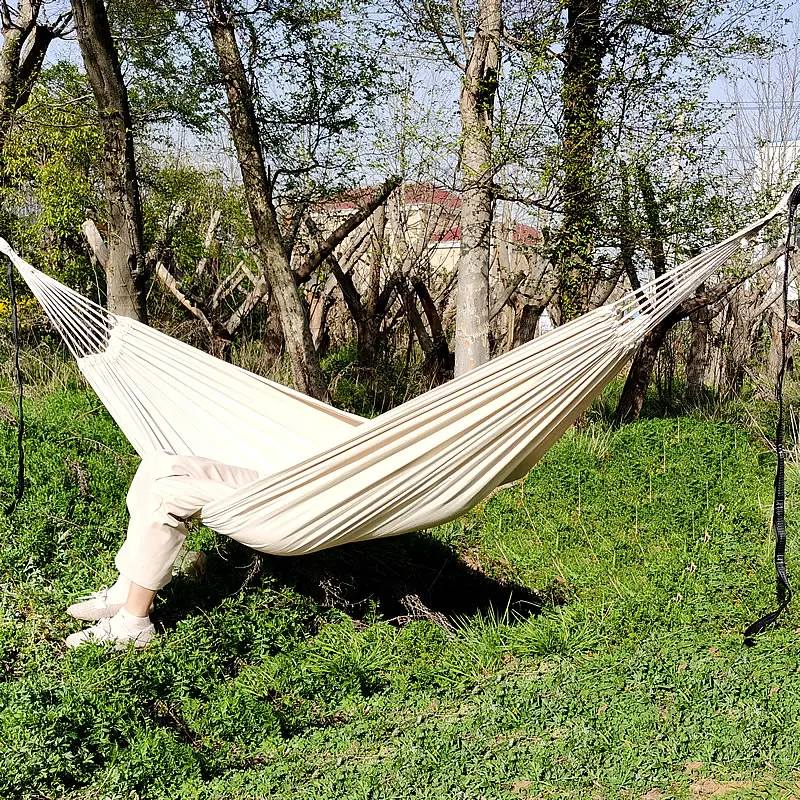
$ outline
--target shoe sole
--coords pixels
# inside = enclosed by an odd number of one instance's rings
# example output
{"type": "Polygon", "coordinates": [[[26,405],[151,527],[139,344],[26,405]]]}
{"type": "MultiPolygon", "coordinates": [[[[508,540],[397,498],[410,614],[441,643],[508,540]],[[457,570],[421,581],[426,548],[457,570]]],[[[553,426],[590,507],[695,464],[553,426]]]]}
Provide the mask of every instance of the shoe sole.
{"type": "Polygon", "coordinates": [[[114,650],[126,650],[130,644],[138,650],[148,647],[152,641],[153,634],[147,640],[139,642],[139,638],[122,641],[115,639],[107,639],[103,640],[94,638],[83,638],[72,643],[70,643],[71,636],[66,638],[65,642],[67,649],[74,649],[88,643],[99,644],[108,644],[114,642],[114,650]]]}

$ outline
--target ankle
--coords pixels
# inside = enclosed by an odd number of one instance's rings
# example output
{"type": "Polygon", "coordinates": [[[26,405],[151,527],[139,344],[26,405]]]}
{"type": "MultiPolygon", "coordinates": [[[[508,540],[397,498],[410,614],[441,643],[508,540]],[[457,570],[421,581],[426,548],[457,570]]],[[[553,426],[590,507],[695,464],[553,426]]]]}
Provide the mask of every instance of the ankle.
{"type": "Polygon", "coordinates": [[[149,613],[153,606],[143,608],[138,604],[131,604],[130,602],[126,602],[122,607],[120,611],[125,613],[126,616],[135,619],[149,619],[149,613]]]}
{"type": "Polygon", "coordinates": [[[117,613],[116,618],[130,630],[143,630],[151,625],[149,614],[143,616],[132,613],[124,607],[117,613]]]}
{"type": "Polygon", "coordinates": [[[156,594],[155,590],[148,589],[132,582],[127,597],[124,602],[124,607],[127,612],[135,616],[142,617],[146,617],[152,609],[153,604],[156,594]]]}

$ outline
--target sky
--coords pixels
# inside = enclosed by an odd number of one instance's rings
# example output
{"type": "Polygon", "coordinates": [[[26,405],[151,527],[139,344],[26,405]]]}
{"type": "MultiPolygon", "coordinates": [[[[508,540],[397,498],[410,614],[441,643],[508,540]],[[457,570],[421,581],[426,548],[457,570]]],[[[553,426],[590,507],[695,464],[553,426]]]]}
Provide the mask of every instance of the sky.
{"type": "MultiPolygon", "coordinates": [[[[725,153],[726,169],[737,179],[745,182],[770,180],[772,176],[753,176],[754,165],[760,165],[760,173],[766,166],[783,168],[781,148],[770,147],[771,158],[769,165],[763,156],[759,159],[755,142],[800,142],[800,2],[796,0],[776,12],[787,21],[782,30],[782,42],[771,58],[756,64],[737,63],[729,76],[715,80],[711,87],[709,99],[728,120],[718,141],[718,148],[725,153]]],[[[457,113],[458,76],[451,74],[438,63],[408,57],[403,60],[412,76],[414,110],[409,113],[397,102],[384,109],[385,124],[398,129],[405,125],[422,127],[422,134],[413,143],[418,158],[425,160],[425,136],[431,136],[450,127],[457,113]]],[[[201,140],[190,132],[174,128],[172,132],[174,152],[186,154],[196,160],[216,165],[232,177],[236,171],[227,132],[223,129],[215,136],[201,140]]],[[[79,49],[74,34],[65,40],[58,40],[52,44],[47,57],[48,64],[63,60],[82,65],[79,49]]],[[[455,164],[443,163],[441,181],[446,184],[452,181],[455,164]]],[[[66,2],[59,1],[51,7],[57,11],[66,2]]],[[[795,156],[794,145],[784,151],[795,156]]],[[[385,157],[376,152],[376,159],[385,157]]],[[[388,136],[383,143],[388,147],[388,136]]]]}

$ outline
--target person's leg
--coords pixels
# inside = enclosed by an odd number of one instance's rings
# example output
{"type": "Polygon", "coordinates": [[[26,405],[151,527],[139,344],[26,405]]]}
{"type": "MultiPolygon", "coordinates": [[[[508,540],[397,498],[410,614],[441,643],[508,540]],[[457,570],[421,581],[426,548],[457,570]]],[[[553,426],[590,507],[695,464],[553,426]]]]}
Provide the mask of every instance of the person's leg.
{"type": "Polygon", "coordinates": [[[204,505],[257,478],[258,472],[205,459],[158,454],[144,459],[131,485],[127,499],[131,516],[126,539],[116,558],[120,579],[99,601],[103,606],[96,616],[81,617],[73,611],[80,606],[72,606],[68,611],[79,618],[101,619],[102,624],[73,635],[67,639],[68,646],[74,646],[90,639],[101,640],[115,639],[121,642],[132,641],[138,646],[146,644],[155,632],[148,617],[156,591],[170,581],[173,564],[186,536],[186,520],[196,515],[204,505]],[[118,595],[110,603],[108,595],[116,591],[118,595]]]}
{"type": "Polygon", "coordinates": [[[131,582],[127,599],[124,605],[125,610],[130,614],[139,617],[146,617],[148,616],[157,592],[140,586],[131,582]]]}
{"type": "Polygon", "coordinates": [[[198,457],[162,456],[155,459],[145,459],[146,468],[143,480],[134,480],[128,495],[130,518],[126,540],[116,555],[115,562],[121,575],[140,587],[157,591],[170,581],[175,560],[184,542],[187,531],[186,521],[195,516],[210,502],[226,496],[236,488],[251,482],[260,475],[255,471],[198,457]]]}
{"type": "Polygon", "coordinates": [[[67,613],[78,619],[94,621],[113,616],[125,605],[133,582],[150,591],[159,589],[170,578],[163,576],[162,563],[177,554],[185,537],[186,530],[185,521],[165,517],[164,499],[158,490],[164,479],[182,474],[186,477],[191,470],[181,463],[189,459],[165,453],[154,453],[143,458],[130,486],[126,498],[130,517],[126,539],[116,558],[120,575],[113,585],[91,593],[67,609],[67,613]],[[154,564],[158,572],[152,585],[154,564]]]}

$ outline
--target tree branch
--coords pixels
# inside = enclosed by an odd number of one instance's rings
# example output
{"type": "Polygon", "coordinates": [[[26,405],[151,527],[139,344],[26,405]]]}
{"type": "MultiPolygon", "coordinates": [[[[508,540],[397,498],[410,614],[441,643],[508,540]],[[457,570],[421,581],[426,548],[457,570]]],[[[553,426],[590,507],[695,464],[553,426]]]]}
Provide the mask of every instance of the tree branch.
{"type": "Polygon", "coordinates": [[[526,277],[524,272],[517,272],[512,275],[508,285],[490,310],[489,315],[490,322],[495,318],[509,301],[517,289],[526,277]]]}
{"type": "Polygon", "coordinates": [[[109,251],[94,221],[89,218],[82,223],[81,228],[89,246],[91,253],[104,271],[107,267],[109,256],[109,251]]]}
{"type": "MultiPolygon", "coordinates": [[[[301,283],[307,281],[313,273],[328,257],[345,238],[373,214],[376,209],[385,203],[388,198],[401,182],[400,176],[393,176],[386,181],[372,198],[361,208],[350,216],[343,222],[322,242],[318,246],[317,250],[311,255],[303,266],[302,272],[296,274],[296,279],[301,283]]],[[[306,222],[308,228],[308,216],[306,222]]]]}
{"type": "Polygon", "coordinates": [[[206,254],[210,249],[220,222],[221,212],[219,209],[215,209],[212,214],[209,223],[203,245],[203,257],[198,261],[195,272],[194,279],[196,280],[201,277],[208,263],[208,259],[206,254]]]}

